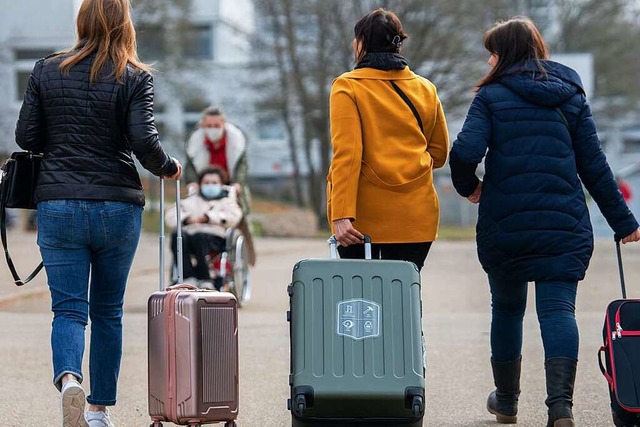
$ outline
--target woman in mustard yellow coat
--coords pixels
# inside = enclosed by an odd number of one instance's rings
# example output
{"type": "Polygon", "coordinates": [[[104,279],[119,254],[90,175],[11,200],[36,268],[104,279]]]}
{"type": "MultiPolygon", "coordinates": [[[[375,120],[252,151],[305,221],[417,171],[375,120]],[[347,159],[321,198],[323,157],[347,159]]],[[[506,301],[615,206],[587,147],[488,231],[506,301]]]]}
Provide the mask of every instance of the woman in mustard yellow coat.
{"type": "Polygon", "coordinates": [[[340,246],[339,250],[341,258],[364,258],[363,233],[372,237],[374,258],[408,260],[422,268],[432,242],[436,239],[439,221],[439,204],[433,181],[433,169],[443,167],[450,147],[444,113],[433,84],[410,70],[405,59],[399,54],[402,43],[407,37],[397,16],[389,11],[378,9],[363,17],[356,25],[353,45],[357,64],[354,71],[343,74],[335,80],[331,91],[330,112],[333,157],[328,176],[328,217],[340,246]]]}

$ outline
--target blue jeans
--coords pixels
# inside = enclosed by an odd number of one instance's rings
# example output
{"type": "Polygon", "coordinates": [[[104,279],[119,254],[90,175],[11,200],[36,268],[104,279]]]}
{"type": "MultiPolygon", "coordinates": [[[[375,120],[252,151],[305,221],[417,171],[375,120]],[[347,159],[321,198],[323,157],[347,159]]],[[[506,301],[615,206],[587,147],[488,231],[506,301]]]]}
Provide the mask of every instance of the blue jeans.
{"type": "Polygon", "coordinates": [[[90,404],[109,406],[115,405],[117,385],[122,351],[122,322],[124,295],[127,279],[140,236],[142,211],[142,206],[122,202],[74,200],[53,200],[37,203],[38,229],[38,243],[46,271],[52,300],[53,322],[51,341],[53,357],[54,383],[59,389],[62,376],[69,373],[74,375],[82,381],[82,363],[85,344],[85,329],[89,316],[91,320],[91,337],[89,362],[90,380],[90,394],[87,399],[90,404]]]}
{"type": "MultiPolygon", "coordinates": [[[[577,286],[577,282],[562,282],[540,281],[535,284],[536,296],[536,310],[540,326],[545,355],[545,359],[556,357],[561,357],[578,360],[578,331],[575,315],[575,305],[577,286]]],[[[501,281],[489,276],[492,301],[491,345],[492,360],[499,362],[504,362],[516,360],[520,357],[522,348],[523,320],[526,306],[528,282],[501,281]]]]}

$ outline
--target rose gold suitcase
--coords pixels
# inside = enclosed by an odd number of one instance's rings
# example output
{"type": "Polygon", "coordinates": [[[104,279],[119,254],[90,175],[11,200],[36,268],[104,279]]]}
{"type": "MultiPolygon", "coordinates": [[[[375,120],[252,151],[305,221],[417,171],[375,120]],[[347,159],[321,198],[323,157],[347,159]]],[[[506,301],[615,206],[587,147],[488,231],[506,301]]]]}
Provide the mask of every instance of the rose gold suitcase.
{"type": "MultiPolygon", "coordinates": [[[[161,427],[163,421],[192,426],[224,422],[227,427],[236,426],[235,420],[238,414],[238,342],[237,301],[231,293],[198,290],[195,286],[181,284],[162,290],[164,286],[164,226],[161,214],[160,245],[160,291],[153,293],[148,300],[148,361],[149,413],[153,427],[161,427]]],[[[182,242],[179,205],[179,181],[177,185],[178,235],[178,283],[182,283],[182,242]]],[[[164,195],[164,186],[162,181],[160,195],[164,195]]],[[[164,211],[164,199],[159,210],[164,211]]]]}

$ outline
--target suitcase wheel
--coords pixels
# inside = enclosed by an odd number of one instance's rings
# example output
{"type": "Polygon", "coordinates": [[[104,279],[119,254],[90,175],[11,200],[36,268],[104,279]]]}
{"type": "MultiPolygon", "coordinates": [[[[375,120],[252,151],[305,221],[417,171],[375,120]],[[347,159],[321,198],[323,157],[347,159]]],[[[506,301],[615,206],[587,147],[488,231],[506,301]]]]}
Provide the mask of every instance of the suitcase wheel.
{"type": "Polygon", "coordinates": [[[234,421],[230,421],[226,423],[225,422],[225,427],[237,427],[237,423],[234,421]]]}
{"type": "Polygon", "coordinates": [[[301,418],[304,416],[308,408],[313,408],[314,404],[314,391],[312,387],[308,386],[298,386],[293,388],[293,393],[292,393],[295,397],[291,403],[293,411],[292,409],[293,414],[301,418]]]}
{"type": "Polygon", "coordinates": [[[163,424],[159,422],[155,422],[151,424],[150,427],[163,427],[163,424]]]}
{"type": "Polygon", "coordinates": [[[415,396],[413,397],[412,406],[412,413],[415,418],[419,418],[423,416],[425,408],[424,407],[424,401],[422,397],[423,396],[415,396]]]}
{"type": "Polygon", "coordinates": [[[305,395],[300,394],[296,396],[295,405],[296,412],[298,416],[302,416],[305,414],[307,407],[307,400],[305,395]]]}

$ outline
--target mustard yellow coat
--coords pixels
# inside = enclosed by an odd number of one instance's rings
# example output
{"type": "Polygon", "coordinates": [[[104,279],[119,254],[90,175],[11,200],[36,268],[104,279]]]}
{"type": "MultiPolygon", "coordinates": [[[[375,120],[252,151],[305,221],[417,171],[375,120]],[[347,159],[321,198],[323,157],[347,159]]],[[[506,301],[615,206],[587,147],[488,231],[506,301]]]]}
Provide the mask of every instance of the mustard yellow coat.
{"type": "Polygon", "coordinates": [[[343,74],[334,81],[330,99],[330,115],[333,156],[328,176],[327,195],[328,221],[349,217],[357,230],[371,236],[374,243],[409,243],[434,241],[437,235],[439,220],[439,202],[433,183],[433,169],[445,165],[449,149],[449,139],[444,113],[434,85],[426,79],[415,74],[407,67],[403,70],[384,71],[371,68],[362,68],[343,74]],[[410,99],[418,111],[424,127],[422,132],[412,111],[393,88],[390,81],[394,81],[410,99]]]}

